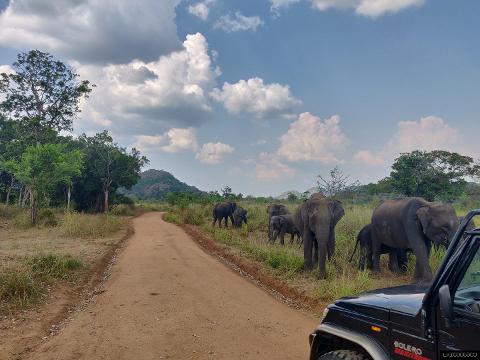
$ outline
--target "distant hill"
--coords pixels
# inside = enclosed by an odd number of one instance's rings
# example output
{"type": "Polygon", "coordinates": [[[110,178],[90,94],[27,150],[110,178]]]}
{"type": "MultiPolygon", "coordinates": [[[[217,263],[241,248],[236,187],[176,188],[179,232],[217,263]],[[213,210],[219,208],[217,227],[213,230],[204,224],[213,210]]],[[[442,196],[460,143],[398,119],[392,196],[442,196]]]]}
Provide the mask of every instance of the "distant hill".
{"type": "Polygon", "coordinates": [[[141,177],[137,184],[133,186],[130,190],[123,190],[122,192],[126,195],[132,196],[144,200],[163,200],[168,192],[193,192],[200,195],[205,193],[197,188],[180,181],[167,171],[151,169],[141,173],[141,177]]]}

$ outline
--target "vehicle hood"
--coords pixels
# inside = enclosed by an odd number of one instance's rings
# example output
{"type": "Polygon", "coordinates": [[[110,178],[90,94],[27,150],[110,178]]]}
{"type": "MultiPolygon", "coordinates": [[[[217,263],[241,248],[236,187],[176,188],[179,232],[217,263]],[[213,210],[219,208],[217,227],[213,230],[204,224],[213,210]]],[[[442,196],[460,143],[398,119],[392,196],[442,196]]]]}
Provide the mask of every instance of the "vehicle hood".
{"type": "Polygon", "coordinates": [[[417,314],[421,307],[424,296],[429,286],[417,285],[404,285],[395,287],[374,290],[354,296],[342,298],[334,302],[336,306],[381,319],[388,320],[390,317],[390,312],[394,311],[398,313],[405,313],[411,315],[417,314]]]}

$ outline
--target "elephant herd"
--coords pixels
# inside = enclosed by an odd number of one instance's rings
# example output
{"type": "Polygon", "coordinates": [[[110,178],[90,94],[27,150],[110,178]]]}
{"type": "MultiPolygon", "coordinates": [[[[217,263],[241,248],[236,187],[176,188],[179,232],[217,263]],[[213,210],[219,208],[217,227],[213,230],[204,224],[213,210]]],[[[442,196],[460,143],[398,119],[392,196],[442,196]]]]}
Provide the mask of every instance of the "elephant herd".
{"type": "MultiPolygon", "coordinates": [[[[359,244],[360,250],[359,268],[363,269],[367,268],[375,272],[380,272],[380,254],[389,254],[389,269],[393,272],[400,272],[406,269],[408,252],[414,253],[416,259],[414,275],[414,282],[429,282],[432,278],[432,272],[428,262],[432,245],[447,247],[458,227],[460,221],[452,205],[429,202],[421,198],[408,197],[383,201],[373,211],[370,224],[366,225],[358,234],[354,251],[350,259],[351,262],[359,244]]],[[[326,274],[326,260],[331,258],[335,251],[335,227],[346,213],[341,202],[316,193],[304,202],[291,215],[285,205],[275,204],[267,206],[268,222],[268,240],[273,243],[279,235],[282,246],[285,234],[290,234],[292,243],[295,235],[303,245],[304,253],[304,266],[306,270],[311,270],[318,265],[320,279],[324,279],[326,274]]],[[[227,227],[227,218],[231,220],[233,226],[238,227],[247,222],[247,211],[232,202],[223,202],[215,205],[213,212],[213,226],[218,221],[220,227],[223,219],[227,227]]]]}

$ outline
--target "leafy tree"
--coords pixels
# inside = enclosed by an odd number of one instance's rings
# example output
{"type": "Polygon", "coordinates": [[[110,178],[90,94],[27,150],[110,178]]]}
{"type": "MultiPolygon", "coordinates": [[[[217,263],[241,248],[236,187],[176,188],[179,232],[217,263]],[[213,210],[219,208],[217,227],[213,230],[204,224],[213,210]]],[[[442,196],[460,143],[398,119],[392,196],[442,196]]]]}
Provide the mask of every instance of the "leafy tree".
{"type": "Polygon", "coordinates": [[[293,193],[289,193],[287,197],[287,200],[291,202],[294,202],[298,200],[298,197],[293,193]]]}
{"type": "Polygon", "coordinates": [[[108,213],[110,195],[116,191],[120,187],[130,188],[137,182],[140,177],[141,168],[148,163],[147,157],[141,156],[137,149],[132,149],[129,154],[124,147],[122,148],[117,145],[107,131],[103,131],[90,138],[84,134],[79,137],[80,146],[82,147],[85,154],[85,170],[78,181],[80,185],[85,191],[83,195],[87,197],[79,200],[85,202],[92,194],[95,198],[95,204],[89,203],[86,208],[94,207],[98,210],[102,210],[108,213]],[[102,202],[100,202],[100,193],[103,198],[102,202]]]}
{"type": "Polygon", "coordinates": [[[394,162],[390,176],[392,186],[398,192],[407,196],[419,196],[431,201],[437,198],[444,200],[452,200],[460,195],[464,191],[466,184],[465,178],[475,175],[478,170],[471,157],[461,155],[457,153],[438,150],[429,152],[419,150],[408,153],[402,153],[394,162]]]}
{"type": "Polygon", "coordinates": [[[31,222],[35,225],[39,208],[43,205],[48,205],[49,201],[49,197],[57,185],[66,180],[66,173],[64,170],[72,166],[69,164],[75,156],[70,153],[66,153],[64,146],[57,144],[38,144],[33,146],[28,147],[19,162],[9,161],[5,164],[13,173],[28,189],[30,200],[31,222]]]}
{"type": "Polygon", "coordinates": [[[234,195],[230,186],[225,186],[225,187],[221,189],[221,191],[223,198],[228,199],[230,199],[235,196],[234,195]]]}
{"type": "Polygon", "coordinates": [[[28,52],[18,54],[17,59],[13,64],[14,74],[0,73],[0,94],[3,94],[4,99],[0,104],[0,110],[21,124],[24,136],[32,136],[35,142],[49,142],[56,133],[63,130],[71,130],[73,118],[80,112],[80,100],[88,95],[92,91],[92,87],[88,80],[79,81],[78,76],[69,66],[60,61],[53,58],[50,54],[36,50],[32,50],[28,52]]]}
{"type": "Polygon", "coordinates": [[[66,207],[67,211],[70,211],[70,207],[72,190],[74,181],[74,178],[80,176],[84,165],[83,160],[84,155],[80,150],[73,151],[64,153],[64,161],[59,165],[58,170],[58,175],[60,179],[60,183],[65,186],[67,195],[67,205],[66,207]]]}

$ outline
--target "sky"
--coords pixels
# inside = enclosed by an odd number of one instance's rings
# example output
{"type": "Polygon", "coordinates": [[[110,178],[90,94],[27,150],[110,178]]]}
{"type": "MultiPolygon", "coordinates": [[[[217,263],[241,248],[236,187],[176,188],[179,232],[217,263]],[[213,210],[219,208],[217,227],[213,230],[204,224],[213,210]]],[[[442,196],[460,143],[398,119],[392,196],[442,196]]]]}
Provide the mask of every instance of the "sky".
{"type": "Polygon", "coordinates": [[[317,175],[326,176],[336,165],[353,180],[368,183],[388,176],[392,162],[402,151],[442,149],[480,158],[477,136],[480,131],[480,28],[478,21],[480,2],[475,0],[146,0],[133,2],[129,0],[0,0],[0,72],[9,72],[18,52],[34,49],[45,51],[70,64],[81,77],[97,84],[90,98],[82,103],[82,112],[74,122],[74,134],[90,134],[107,129],[121,146],[137,148],[150,159],[149,168],[164,169],[183,181],[207,191],[218,190],[227,185],[236,193],[274,196],[289,190],[304,191],[316,185],[317,175]]]}

